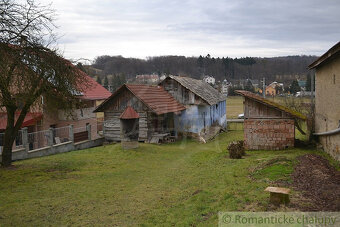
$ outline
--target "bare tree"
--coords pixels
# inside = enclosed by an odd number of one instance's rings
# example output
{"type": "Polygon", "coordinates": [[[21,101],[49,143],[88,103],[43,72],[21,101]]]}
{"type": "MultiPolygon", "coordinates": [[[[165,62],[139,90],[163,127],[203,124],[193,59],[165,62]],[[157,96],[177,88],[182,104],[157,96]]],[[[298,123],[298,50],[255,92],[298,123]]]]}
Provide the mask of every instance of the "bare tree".
{"type": "Polygon", "coordinates": [[[54,20],[54,12],[49,5],[45,6],[37,4],[34,0],[28,0],[24,3],[11,0],[2,0],[0,3],[0,111],[7,113],[7,124],[4,135],[2,157],[2,166],[5,167],[11,165],[12,159],[12,146],[27,113],[36,109],[42,104],[40,97],[44,97],[45,102],[44,106],[50,107],[58,109],[70,110],[81,103],[76,95],[87,87],[86,79],[81,71],[75,67],[58,53],[57,48],[51,48],[56,40],[54,20]]]}

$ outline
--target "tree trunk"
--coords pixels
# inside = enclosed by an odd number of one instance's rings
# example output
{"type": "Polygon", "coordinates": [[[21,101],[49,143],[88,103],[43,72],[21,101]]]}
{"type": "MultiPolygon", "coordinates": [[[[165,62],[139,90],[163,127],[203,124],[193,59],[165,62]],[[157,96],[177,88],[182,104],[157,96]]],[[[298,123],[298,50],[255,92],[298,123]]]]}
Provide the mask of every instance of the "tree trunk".
{"type": "Polygon", "coordinates": [[[3,167],[7,167],[11,165],[12,159],[12,147],[15,140],[16,136],[18,132],[18,128],[17,131],[14,125],[15,119],[15,111],[7,109],[7,124],[4,136],[4,141],[3,145],[2,158],[1,166],[3,167]]]}
{"type": "Polygon", "coordinates": [[[10,135],[6,133],[5,132],[4,144],[2,154],[2,164],[1,162],[2,167],[7,167],[11,165],[12,159],[12,146],[14,142],[15,138],[15,136],[14,135],[10,135]]]}
{"type": "Polygon", "coordinates": [[[15,132],[14,126],[10,127],[7,126],[5,131],[3,147],[2,156],[2,162],[1,164],[3,167],[7,167],[11,165],[12,159],[12,147],[16,137],[17,131],[15,132]]]}

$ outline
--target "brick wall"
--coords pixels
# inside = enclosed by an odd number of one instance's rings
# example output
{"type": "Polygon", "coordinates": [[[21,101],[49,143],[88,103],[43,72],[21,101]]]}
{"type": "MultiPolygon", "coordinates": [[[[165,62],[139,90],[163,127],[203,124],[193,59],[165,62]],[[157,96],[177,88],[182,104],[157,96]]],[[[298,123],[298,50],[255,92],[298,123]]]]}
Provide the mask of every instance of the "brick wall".
{"type": "Polygon", "coordinates": [[[294,119],[245,119],[244,124],[244,132],[245,148],[249,150],[276,150],[285,149],[290,147],[294,147],[295,131],[294,119]]]}

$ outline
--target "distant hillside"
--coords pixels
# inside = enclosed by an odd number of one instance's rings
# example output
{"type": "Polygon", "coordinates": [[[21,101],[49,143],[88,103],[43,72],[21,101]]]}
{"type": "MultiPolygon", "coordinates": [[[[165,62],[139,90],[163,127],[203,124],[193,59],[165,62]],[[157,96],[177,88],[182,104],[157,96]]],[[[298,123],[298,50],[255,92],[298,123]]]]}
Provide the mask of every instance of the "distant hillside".
{"type": "Polygon", "coordinates": [[[106,75],[115,75],[122,74],[129,78],[131,78],[138,74],[150,74],[155,73],[160,75],[165,74],[180,75],[189,76],[195,78],[202,78],[203,75],[212,75],[218,80],[228,79],[226,80],[243,79],[259,79],[266,77],[267,81],[280,80],[283,82],[291,80],[297,75],[304,77],[308,72],[307,66],[318,58],[315,56],[293,56],[266,58],[253,58],[249,57],[241,58],[214,58],[209,55],[203,57],[165,56],[155,57],[151,57],[145,60],[133,58],[125,58],[121,56],[101,56],[96,58],[92,66],[87,67],[89,75],[98,76],[102,78],[106,75]]]}

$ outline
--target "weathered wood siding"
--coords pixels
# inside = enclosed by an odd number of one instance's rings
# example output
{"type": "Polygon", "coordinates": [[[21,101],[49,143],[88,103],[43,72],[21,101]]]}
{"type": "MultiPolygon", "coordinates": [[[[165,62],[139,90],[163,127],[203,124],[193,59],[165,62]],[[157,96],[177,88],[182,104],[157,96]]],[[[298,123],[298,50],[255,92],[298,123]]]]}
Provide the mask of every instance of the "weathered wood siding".
{"type": "Polygon", "coordinates": [[[148,135],[147,118],[147,113],[145,112],[139,112],[139,117],[140,115],[139,122],[139,139],[137,140],[141,141],[144,141],[148,139],[148,135]]]}
{"type": "Polygon", "coordinates": [[[192,92],[188,89],[182,86],[181,84],[174,80],[170,79],[165,79],[162,83],[162,85],[166,91],[167,91],[180,103],[184,105],[197,105],[206,104],[206,102],[198,96],[192,92]]]}
{"type": "Polygon", "coordinates": [[[108,107],[104,113],[104,136],[106,140],[113,141],[121,141],[121,127],[120,116],[126,108],[127,106],[131,106],[140,116],[139,121],[139,141],[145,141],[148,135],[147,120],[147,115],[148,107],[132,94],[129,90],[125,89],[113,99],[110,102],[108,107]]]}
{"type": "Polygon", "coordinates": [[[245,98],[244,105],[244,114],[245,118],[259,118],[263,119],[274,118],[293,118],[284,112],[276,109],[272,107],[268,107],[268,106],[258,102],[256,102],[248,98],[245,98]]]}
{"type": "Polygon", "coordinates": [[[123,111],[114,111],[108,110],[104,112],[104,127],[103,132],[104,130],[104,136],[106,140],[111,141],[120,141],[121,139],[121,129],[120,118],[119,118],[123,111]]]}

